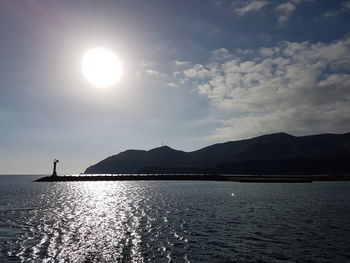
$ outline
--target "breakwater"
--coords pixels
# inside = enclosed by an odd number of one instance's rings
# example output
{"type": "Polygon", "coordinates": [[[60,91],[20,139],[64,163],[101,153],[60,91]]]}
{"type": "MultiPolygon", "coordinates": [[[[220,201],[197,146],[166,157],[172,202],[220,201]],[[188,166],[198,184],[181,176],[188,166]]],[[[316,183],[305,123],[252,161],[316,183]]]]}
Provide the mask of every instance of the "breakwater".
{"type": "Polygon", "coordinates": [[[350,175],[330,175],[308,176],[309,175],[301,176],[267,176],[253,175],[249,176],[233,175],[209,174],[80,174],[78,175],[68,175],[46,176],[35,181],[40,182],[56,182],[79,181],[129,181],[133,180],[137,181],[144,180],[172,180],[213,181],[249,182],[270,183],[310,183],[314,181],[350,181],[350,175]]]}

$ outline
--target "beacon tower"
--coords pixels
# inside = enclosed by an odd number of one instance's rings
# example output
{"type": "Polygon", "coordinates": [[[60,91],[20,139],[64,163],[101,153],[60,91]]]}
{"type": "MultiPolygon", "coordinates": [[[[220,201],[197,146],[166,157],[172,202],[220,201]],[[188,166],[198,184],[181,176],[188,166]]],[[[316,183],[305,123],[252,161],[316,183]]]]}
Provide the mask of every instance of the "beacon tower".
{"type": "Polygon", "coordinates": [[[53,162],[53,171],[52,176],[57,176],[56,167],[56,166],[59,161],[56,159],[54,159],[53,162]]]}

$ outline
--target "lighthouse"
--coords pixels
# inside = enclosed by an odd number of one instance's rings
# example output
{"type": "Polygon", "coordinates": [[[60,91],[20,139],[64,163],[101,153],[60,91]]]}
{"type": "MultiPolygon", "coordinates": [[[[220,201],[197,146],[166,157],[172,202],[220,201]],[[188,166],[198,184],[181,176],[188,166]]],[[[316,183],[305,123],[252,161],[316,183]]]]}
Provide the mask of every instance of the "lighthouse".
{"type": "Polygon", "coordinates": [[[56,166],[59,161],[56,159],[54,159],[53,162],[53,171],[52,176],[57,176],[56,167],[56,166]]]}

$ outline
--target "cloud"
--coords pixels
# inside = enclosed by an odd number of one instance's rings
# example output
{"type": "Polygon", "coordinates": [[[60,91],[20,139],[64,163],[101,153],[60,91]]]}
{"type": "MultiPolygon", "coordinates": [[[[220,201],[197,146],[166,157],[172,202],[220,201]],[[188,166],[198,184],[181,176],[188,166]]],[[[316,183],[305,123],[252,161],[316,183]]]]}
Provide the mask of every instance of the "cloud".
{"type": "Polygon", "coordinates": [[[286,3],[281,4],[276,7],[275,10],[279,13],[278,20],[278,24],[283,25],[281,24],[285,24],[288,21],[290,16],[295,9],[296,9],[296,5],[290,2],[286,2],[286,3]]]}
{"type": "Polygon", "coordinates": [[[234,8],[234,11],[240,15],[241,16],[245,15],[247,13],[254,11],[258,11],[264,7],[265,6],[269,4],[269,2],[267,1],[253,1],[249,3],[239,7],[234,8]]]}
{"type": "Polygon", "coordinates": [[[236,52],[228,54],[226,59],[217,60],[213,51],[209,62],[205,64],[197,64],[182,72],[182,77],[187,79],[196,89],[199,94],[207,97],[210,102],[218,111],[219,125],[213,133],[213,137],[224,139],[239,139],[264,133],[284,131],[300,134],[339,131],[350,131],[350,37],[330,43],[284,42],[274,47],[262,48],[255,52],[255,56],[245,57],[236,52]]]}
{"type": "Polygon", "coordinates": [[[173,88],[178,88],[178,85],[172,82],[170,82],[166,84],[168,85],[166,86],[173,88]]]}
{"type": "Polygon", "coordinates": [[[340,9],[330,10],[323,14],[323,16],[327,18],[332,17],[336,17],[350,10],[350,1],[348,1],[343,3],[342,3],[340,8],[338,8],[340,9]]]}
{"type": "Polygon", "coordinates": [[[151,68],[140,70],[135,72],[135,76],[139,78],[140,79],[144,78],[151,79],[158,78],[162,78],[166,75],[164,73],[155,69],[151,68]]]}
{"type": "Polygon", "coordinates": [[[282,26],[286,24],[289,20],[292,13],[296,10],[296,6],[302,2],[311,2],[314,0],[293,0],[277,5],[275,8],[275,10],[278,14],[278,25],[282,26]]]}
{"type": "Polygon", "coordinates": [[[157,71],[152,69],[147,69],[146,72],[147,74],[152,75],[158,75],[161,73],[157,71]]]}
{"type": "Polygon", "coordinates": [[[189,61],[174,60],[173,62],[175,65],[176,66],[181,67],[182,66],[186,66],[190,64],[189,61]]]}
{"type": "Polygon", "coordinates": [[[198,79],[206,79],[214,76],[212,71],[211,71],[207,69],[202,65],[200,64],[196,64],[191,68],[183,71],[185,77],[189,78],[198,79]]]}
{"type": "Polygon", "coordinates": [[[221,61],[222,60],[226,60],[232,58],[232,55],[227,49],[223,48],[219,48],[221,49],[214,50],[212,53],[213,57],[217,60],[221,61]]]}

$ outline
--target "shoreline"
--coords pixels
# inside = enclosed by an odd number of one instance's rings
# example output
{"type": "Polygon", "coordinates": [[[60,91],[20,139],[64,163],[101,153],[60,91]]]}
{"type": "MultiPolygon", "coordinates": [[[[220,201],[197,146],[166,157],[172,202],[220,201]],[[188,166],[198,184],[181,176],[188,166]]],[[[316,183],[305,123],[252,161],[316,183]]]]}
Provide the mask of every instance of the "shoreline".
{"type": "Polygon", "coordinates": [[[168,181],[175,180],[210,181],[216,181],[239,182],[266,183],[311,183],[314,181],[350,181],[350,175],[320,175],[316,176],[312,175],[294,176],[280,176],[268,175],[264,176],[258,175],[245,175],[247,176],[237,175],[205,174],[121,174],[99,175],[78,174],[80,175],[68,175],[48,176],[37,179],[35,182],[60,182],[83,181],[157,181],[161,180],[168,181]]]}

